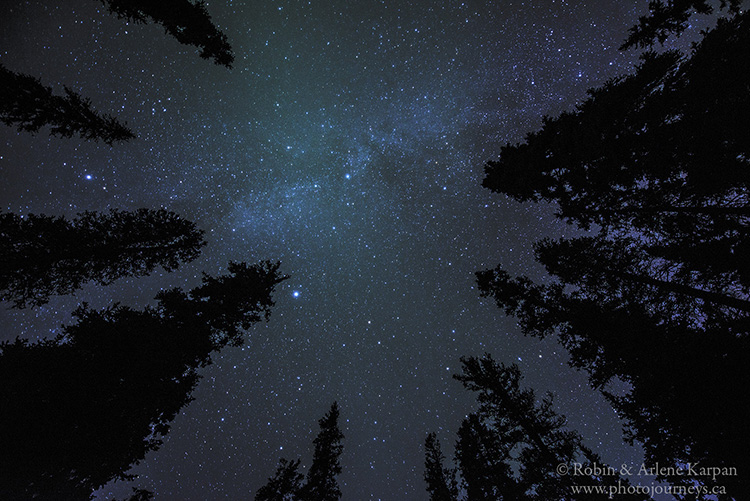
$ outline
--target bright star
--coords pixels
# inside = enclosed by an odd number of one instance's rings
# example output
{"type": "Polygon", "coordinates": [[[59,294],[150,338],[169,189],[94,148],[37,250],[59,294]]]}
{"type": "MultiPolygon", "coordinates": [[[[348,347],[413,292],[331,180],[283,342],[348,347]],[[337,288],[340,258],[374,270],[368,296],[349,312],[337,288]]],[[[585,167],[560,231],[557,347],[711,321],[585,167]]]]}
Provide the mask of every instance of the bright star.
{"type": "Polygon", "coordinates": [[[300,296],[300,292],[298,291],[293,291],[293,292],[292,296],[296,298],[300,296]]]}

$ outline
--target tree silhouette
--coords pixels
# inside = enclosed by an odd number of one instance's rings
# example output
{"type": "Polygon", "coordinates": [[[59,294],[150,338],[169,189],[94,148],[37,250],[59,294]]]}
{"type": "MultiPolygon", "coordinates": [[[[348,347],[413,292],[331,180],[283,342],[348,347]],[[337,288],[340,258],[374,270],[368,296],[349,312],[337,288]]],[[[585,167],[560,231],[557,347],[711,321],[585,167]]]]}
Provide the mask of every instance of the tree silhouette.
{"type": "MultiPolygon", "coordinates": [[[[695,13],[707,15],[714,12],[714,7],[705,0],[656,0],[649,0],[649,15],[639,17],[638,24],[631,28],[629,36],[620,49],[625,50],[631,47],[638,47],[645,48],[654,45],[657,41],[662,44],[672,34],[679,35],[687,29],[689,18],[695,13]]],[[[742,0],[721,0],[720,8],[725,9],[734,15],[740,11],[742,0]]]]}
{"type": "Polygon", "coordinates": [[[255,497],[255,501],[338,501],[341,497],[341,492],[336,479],[342,470],[338,460],[343,450],[342,441],[344,437],[338,426],[339,408],[335,401],[328,412],[319,421],[320,430],[314,441],[315,448],[311,467],[304,482],[302,475],[297,472],[301,460],[289,461],[282,458],[273,477],[269,477],[269,482],[258,490],[255,497]]]}
{"type": "Polygon", "coordinates": [[[344,437],[338,426],[339,408],[335,401],[324,417],[319,421],[320,431],[314,442],[315,446],[312,465],[307,475],[305,484],[301,490],[301,499],[311,501],[336,501],[340,499],[341,493],[336,478],[342,470],[338,460],[343,450],[342,441],[344,437]]]}
{"type": "MultiPolygon", "coordinates": [[[[523,333],[540,337],[554,334],[571,353],[571,366],[587,370],[592,386],[604,392],[625,421],[626,438],[643,444],[647,464],[678,466],[700,463],[747,470],[750,465],[743,452],[750,445],[744,425],[750,413],[735,406],[736,400],[750,389],[750,379],[743,369],[750,357],[750,268],[744,257],[750,242],[750,177],[747,163],[750,156],[750,130],[746,117],[750,108],[747,73],[740,71],[750,57],[750,14],[720,20],[686,58],[674,51],[646,54],[634,75],[617,79],[594,91],[576,111],[546,120],[541,130],[528,135],[525,144],[503,147],[500,160],[487,163],[484,186],[520,201],[549,201],[559,205],[558,217],[596,234],[558,241],[544,240],[536,245],[536,257],[558,281],[540,286],[525,277],[513,278],[500,267],[476,274],[481,294],[492,297],[507,314],[517,316],[523,333]],[[628,387],[616,395],[607,391],[607,383],[620,380],[628,387]]],[[[659,479],[684,486],[722,484],[729,494],[720,499],[740,499],[750,488],[744,475],[715,479],[689,475],[659,479]]],[[[668,8],[679,15],[704,2],[651,2],[654,9],[668,8]]],[[[733,10],[733,1],[722,5],[733,10]]]]}
{"type": "Polygon", "coordinates": [[[146,0],[100,0],[112,13],[131,22],[144,23],[149,20],[162,25],[166,32],[183,44],[195,46],[200,49],[200,57],[206,59],[213,59],[215,63],[231,68],[234,58],[226,36],[214,25],[203,1],[193,3],[188,0],[165,0],[157,2],[146,0]]]}
{"type": "MultiPolygon", "coordinates": [[[[486,425],[478,415],[470,414],[463,422],[458,432],[458,438],[455,455],[456,462],[460,467],[467,500],[481,500],[524,499],[523,487],[519,479],[515,478],[511,466],[512,459],[511,452],[513,441],[503,437],[496,428],[486,425]]],[[[505,430],[509,435],[511,430],[505,430]]]]}
{"type": "MultiPolygon", "coordinates": [[[[744,322],[730,323],[722,317],[716,318],[707,315],[698,322],[644,298],[642,291],[622,285],[607,292],[584,289],[573,289],[567,284],[534,285],[527,277],[511,278],[504,270],[498,269],[478,273],[478,284],[483,295],[492,297],[508,314],[516,316],[524,334],[540,337],[556,334],[561,343],[570,353],[572,366],[586,371],[593,387],[602,391],[625,421],[626,438],[632,443],[635,439],[643,445],[647,464],[669,465],[673,467],[702,463],[744,470],[750,466],[744,453],[750,445],[745,430],[750,411],[736,406],[737,398],[750,390],[750,376],[745,368],[750,355],[750,337],[736,334],[744,322]],[[617,395],[607,390],[609,383],[618,380],[627,383],[629,390],[617,395]]],[[[724,485],[730,495],[738,496],[750,487],[746,476],[724,477],[719,481],[699,476],[686,475],[679,477],[658,476],[660,480],[680,485],[724,485]]]]}
{"type": "MultiPolygon", "coordinates": [[[[32,76],[10,71],[0,63],[0,95],[4,96],[0,102],[0,121],[21,131],[36,133],[43,127],[50,126],[51,135],[69,138],[77,135],[86,140],[102,141],[111,146],[116,142],[125,141],[136,137],[133,132],[110,115],[101,115],[92,110],[90,100],[64,86],[65,96],[55,96],[51,88],[43,85],[39,79],[32,76]]],[[[213,59],[215,63],[231,68],[234,58],[226,36],[214,25],[203,1],[193,3],[188,0],[165,0],[157,2],[146,0],[99,0],[114,14],[135,23],[144,23],[150,20],[163,26],[166,32],[177,39],[180,43],[199,47],[202,59],[213,59]]]]}
{"type": "Polygon", "coordinates": [[[288,461],[282,458],[273,477],[270,477],[268,483],[258,490],[255,497],[255,501],[294,501],[299,499],[299,494],[303,485],[304,476],[298,472],[300,460],[294,461],[288,461]]]}
{"type": "MultiPolygon", "coordinates": [[[[611,240],[600,235],[555,241],[545,239],[535,244],[537,260],[563,283],[575,286],[588,297],[600,301],[621,297],[628,301],[651,304],[653,312],[662,311],[662,322],[671,322],[677,320],[699,324],[709,322],[722,322],[726,325],[744,325],[750,314],[749,290],[738,282],[734,274],[721,274],[705,270],[701,273],[683,262],[668,260],[652,255],[634,239],[626,238],[611,240]]],[[[745,331],[735,331],[737,335],[745,331]]]]}
{"type": "Polygon", "coordinates": [[[425,440],[425,466],[424,479],[426,483],[426,488],[430,495],[430,501],[456,501],[458,498],[458,487],[455,469],[444,468],[444,462],[445,458],[442,452],[439,440],[437,440],[435,433],[429,433],[425,440]]]}
{"type": "Polygon", "coordinates": [[[131,130],[109,115],[101,115],[92,110],[90,102],[65,86],[65,96],[55,96],[51,88],[42,84],[37,78],[8,70],[0,63],[0,94],[4,97],[0,101],[0,121],[7,125],[17,127],[18,131],[37,133],[42,127],[49,126],[51,135],[69,138],[77,135],[86,140],[101,140],[110,146],[116,142],[129,140],[136,137],[131,130]]]}
{"type": "MultiPolygon", "coordinates": [[[[461,479],[461,489],[467,501],[482,500],[545,501],[560,500],[611,499],[612,489],[630,485],[587,447],[577,432],[565,429],[566,419],[552,411],[552,397],[548,394],[537,405],[537,398],[532,390],[520,388],[521,375],[517,365],[508,366],[494,361],[489,354],[479,359],[474,357],[462,358],[463,372],[453,376],[469,390],[477,392],[478,411],[468,416],[462,424],[456,449],[456,461],[461,479]],[[600,486],[604,491],[600,494],[582,491],[578,494],[576,487],[600,486]],[[561,474],[560,465],[571,468],[571,475],[561,474]]],[[[458,499],[455,488],[450,489],[447,498],[435,495],[446,491],[445,486],[450,487],[451,471],[442,468],[442,456],[434,441],[434,435],[429,435],[428,440],[426,477],[433,500],[458,499]]],[[[629,499],[647,499],[636,494],[629,499]]]]}
{"type": "Polygon", "coordinates": [[[108,213],[85,212],[73,219],[32,214],[25,217],[9,213],[0,213],[0,300],[12,302],[14,308],[47,304],[51,295],[72,293],[89,281],[105,285],[121,277],[146,275],[159,265],[169,272],[178,268],[180,262],[188,262],[196,259],[205,243],[202,230],[197,229],[194,223],[164,209],[156,210],[141,209],[134,211],[112,210],[108,213]]]}
{"type": "Polygon", "coordinates": [[[666,240],[678,246],[689,244],[693,229],[706,244],[716,239],[745,245],[750,208],[747,191],[750,186],[747,164],[750,153],[750,125],[745,118],[750,110],[750,97],[746,91],[747,80],[739,70],[750,57],[750,16],[745,14],[720,22],[694,49],[691,57],[685,59],[672,50],[661,54],[647,53],[634,75],[612,80],[599,89],[590,91],[589,98],[574,112],[564,113],[555,119],[545,118],[543,129],[528,135],[524,144],[503,146],[499,160],[486,163],[483,186],[521,201],[549,201],[559,204],[559,216],[586,229],[595,224],[609,231],[635,229],[652,243],[666,240]]]}
{"type": "Polygon", "coordinates": [[[216,278],[204,276],[202,284],[187,293],[174,289],[157,294],[157,305],[139,311],[118,304],[99,312],[82,305],[74,314],[78,323],[64,327],[56,338],[32,343],[22,339],[0,345],[0,398],[5,403],[0,409],[0,448],[5,452],[0,459],[0,499],[89,499],[95,490],[115,479],[133,479],[126,471],[142,460],[148,452],[158,449],[175,416],[192,398],[191,393],[200,378],[199,369],[211,363],[213,353],[228,345],[240,345],[243,336],[241,330],[269,316],[273,301],[271,295],[275,285],[287,278],[278,274],[279,263],[263,262],[252,266],[242,263],[230,263],[227,275],[216,278]]]}

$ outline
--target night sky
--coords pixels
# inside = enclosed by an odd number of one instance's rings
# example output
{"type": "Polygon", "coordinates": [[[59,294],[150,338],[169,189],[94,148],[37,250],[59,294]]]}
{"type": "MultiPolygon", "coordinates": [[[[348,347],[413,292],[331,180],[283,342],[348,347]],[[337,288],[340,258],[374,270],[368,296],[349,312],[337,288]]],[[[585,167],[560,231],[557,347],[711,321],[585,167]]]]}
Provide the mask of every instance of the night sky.
{"type": "Polygon", "coordinates": [[[134,141],[114,145],[22,133],[0,126],[0,209],[11,212],[72,216],[84,210],[166,208],[198,223],[209,241],[201,258],[173,273],[119,281],[108,287],[92,287],[34,310],[1,311],[2,339],[51,337],[81,300],[101,308],[114,301],[143,308],[161,288],[196,286],[202,271],[217,274],[228,261],[280,260],[289,279],[277,289],[271,320],[250,330],[243,348],[226,348],[206,370],[192,401],[177,418],[162,448],[133,470],[141,476],[135,483],[117,483],[101,491],[101,496],[126,495],[132,484],[153,490],[157,499],[248,499],[267,481],[281,456],[310,465],[317,421],[336,399],[345,437],[340,483],[345,499],[425,500],[422,445],[427,432],[436,431],[449,457],[461,419],[474,408],[474,397],[450,376],[459,369],[459,356],[491,353],[498,361],[517,363],[536,392],[554,391],[557,407],[606,460],[615,464],[639,461],[639,451],[622,444],[621,424],[603,398],[588,388],[585,376],[567,367],[567,353],[552,340],[527,339],[491,301],[479,299],[473,272],[497,266],[539,279],[542,267],[534,263],[530,244],[544,236],[572,235],[573,230],[552,217],[555,208],[518,204],[481,187],[484,162],[540,125],[543,116],[573,108],[589,88],[632,69],[638,53],[617,51],[628,30],[645,11],[647,2],[542,0],[490,2],[310,1],[208,2],[213,21],[228,37],[236,58],[232,71],[202,59],[154,25],[128,25],[91,0],[5,2],[0,17],[0,62],[10,69],[36,76],[62,94],[63,84],[91,99],[97,111],[114,114],[139,136],[134,141]]]}

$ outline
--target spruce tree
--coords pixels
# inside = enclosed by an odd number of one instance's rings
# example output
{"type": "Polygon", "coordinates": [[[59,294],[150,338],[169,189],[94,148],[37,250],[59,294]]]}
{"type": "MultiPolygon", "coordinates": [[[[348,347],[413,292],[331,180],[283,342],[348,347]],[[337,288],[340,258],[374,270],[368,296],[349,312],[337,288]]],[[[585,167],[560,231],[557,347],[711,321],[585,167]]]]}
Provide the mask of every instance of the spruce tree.
{"type": "Polygon", "coordinates": [[[342,496],[336,478],[342,471],[339,461],[340,456],[343,451],[342,441],[344,436],[338,426],[339,408],[335,401],[328,412],[319,421],[320,431],[314,441],[314,452],[312,465],[307,475],[305,484],[301,490],[300,499],[308,501],[338,501],[342,496]]]}
{"type": "MultiPolygon", "coordinates": [[[[566,501],[598,499],[605,500],[620,486],[629,487],[628,480],[609,467],[591,450],[584,444],[580,434],[566,428],[566,419],[552,410],[552,396],[548,395],[538,400],[533,390],[520,388],[521,374],[516,364],[508,366],[497,362],[488,354],[481,358],[474,357],[462,358],[462,373],[453,376],[469,390],[477,393],[478,410],[467,417],[461,425],[455,456],[460,479],[459,488],[449,488],[452,470],[442,468],[442,455],[434,440],[434,434],[429,435],[426,450],[426,480],[431,499],[473,501],[484,500],[507,501],[566,501]],[[576,490],[580,487],[600,487],[598,493],[576,490]],[[566,475],[562,468],[577,468],[575,474],[566,475]],[[447,492],[449,497],[440,497],[447,492]]],[[[643,495],[633,495],[622,499],[649,499],[643,495]]]]}
{"type": "Polygon", "coordinates": [[[573,112],[567,112],[554,119],[546,118],[541,129],[528,135],[524,144],[502,146],[499,159],[486,163],[483,186],[521,201],[548,201],[558,204],[560,217],[585,229],[597,225],[606,231],[621,234],[637,231],[649,244],[669,243],[674,248],[694,244],[696,233],[705,244],[715,240],[746,242],[747,224],[750,208],[747,191],[750,187],[747,163],[750,153],[750,126],[745,118],[750,110],[750,98],[746,91],[747,79],[742,71],[750,55],[750,15],[744,14],[724,22],[708,33],[687,58],[671,50],[660,54],[647,53],[634,74],[612,80],[600,88],[590,91],[590,96],[573,112]]]}
{"type": "Polygon", "coordinates": [[[425,464],[424,479],[426,483],[426,488],[430,495],[430,501],[457,501],[458,497],[458,488],[455,469],[444,468],[445,457],[442,452],[439,440],[437,440],[435,433],[429,433],[425,440],[425,464]]]}
{"type": "MultiPolygon", "coordinates": [[[[712,4],[706,0],[649,0],[649,15],[639,17],[638,24],[631,28],[628,38],[620,48],[624,50],[633,47],[649,47],[658,42],[663,44],[670,35],[679,35],[687,29],[689,20],[693,14],[713,14],[715,10],[712,4]]],[[[730,15],[740,12],[742,0],[721,0],[720,9],[729,11],[730,15]]]]}
{"type": "Polygon", "coordinates": [[[535,244],[536,258],[548,271],[562,282],[575,287],[589,298],[595,298],[601,301],[623,297],[623,301],[636,301],[653,305],[653,312],[661,311],[664,322],[678,321],[697,323],[720,321],[728,325],[750,318],[749,289],[738,282],[734,274],[721,274],[707,270],[698,271],[684,262],[654,256],[631,238],[608,239],[601,235],[557,240],[545,239],[535,244]]]}
{"type": "Polygon", "coordinates": [[[24,217],[9,213],[0,213],[0,300],[10,302],[13,307],[39,306],[47,303],[52,295],[71,294],[88,282],[106,285],[121,277],[148,275],[159,265],[168,272],[177,269],[180,263],[196,259],[205,243],[202,230],[197,229],[194,223],[164,209],[156,210],[141,209],[134,211],[111,210],[107,213],[85,212],[72,219],[32,214],[24,217]]]}
{"type": "Polygon", "coordinates": [[[335,401],[329,410],[319,421],[320,430],[314,441],[314,452],[312,464],[305,479],[298,472],[300,460],[292,461],[281,458],[274,476],[270,477],[267,483],[256,492],[255,501],[338,501],[341,497],[341,492],[336,477],[343,471],[338,460],[343,451],[342,440],[345,438],[338,425],[339,409],[335,401]]]}
{"type": "MultiPolygon", "coordinates": [[[[641,443],[645,452],[645,464],[678,468],[687,464],[713,464],[719,467],[745,469],[750,467],[744,453],[749,445],[744,423],[750,420],[750,411],[736,405],[738,396],[750,391],[750,377],[744,367],[750,356],[750,338],[736,333],[747,331],[747,321],[728,322],[724,316],[705,316],[700,319],[686,317],[665,306],[644,299],[643,291],[622,285],[614,291],[603,290],[599,295],[587,290],[578,290],[560,283],[538,286],[525,277],[512,278],[500,268],[478,273],[479,287],[483,295],[494,299],[506,313],[519,318],[519,326],[525,334],[538,337],[554,335],[569,352],[571,366],[587,371],[592,386],[604,393],[623,420],[627,441],[641,443]],[[618,381],[626,383],[627,390],[614,394],[608,390],[609,384],[618,381]]],[[[723,477],[719,483],[709,478],[687,474],[679,477],[658,475],[659,480],[680,485],[724,486],[731,497],[724,499],[737,499],[749,487],[745,476],[723,477]]]]}
{"type": "Polygon", "coordinates": [[[174,289],[160,293],[155,307],[138,310],[116,304],[101,311],[91,310],[85,304],[74,313],[77,323],[65,326],[57,337],[33,343],[20,339],[0,345],[0,398],[5,404],[0,407],[0,449],[6,452],[0,458],[0,499],[89,499],[94,491],[112,480],[134,478],[126,471],[160,446],[176,414],[192,400],[191,393],[200,379],[200,369],[212,362],[212,355],[227,345],[242,344],[243,330],[271,314],[273,288],[285,278],[278,273],[279,263],[263,262],[252,266],[242,263],[230,263],[228,274],[217,278],[205,277],[202,284],[187,293],[174,289]]]}
{"type": "Polygon", "coordinates": [[[501,432],[494,426],[489,426],[476,414],[470,414],[462,423],[459,429],[455,455],[456,464],[461,472],[467,500],[478,500],[495,501],[507,499],[520,500],[525,497],[519,481],[514,475],[512,467],[512,445],[515,439],[508,437],[512,434],[509,429],[501,432]]]}
{"type": "MultiPolygon", "coordinates": [[[[542,129],[528,135],[524,144],[502,147],[500,159],[486,164],[484,186],[520,201],[545,201],[557,204],[559,217],[591,233],[584,237],[537,243],[536,258],[556,280],[541,286],[524,277],[513,278],[501,267],[476,274],[481,294],[492,297],[506,313],[517,316],[523,333],[540,337],[555,335],[571,353],[571,366],[587,370],[591,384],[604,393],[624,419],[627,439],[643,444],[647,463],[678,467],[698,463],[749,469],[742,452],[749,444],[742,425],[750,416],[732,402],[750,388],[750,381],[741,368],[750,355],[747,335],[750,330],[750,269],[744,255],[750,243],[750,179],[747,162],[750,157],[749,99],[746,67],[750,52],[750,14],[737,13],[706,33],[686,57],[674,51],[646,53],[634,74],[612,80],[594,91],[575,111],[545,119],[542,129]],[[617,395],[607,392],[607,383],[624,380],[627,389],[617,395]]],[[[706,2],[652,2],[651,28],[679,31],[688,13],[706,2]]],[[[740,499],[750,487],[743,476],[721,478],[729,494],[721,499],[740,499]]],[[[714,479],[660,476],[660,480],[685,485],[716,486],[714,479]]],[[[727,1],[722,7],[736,8],[736,2],[727,1]]]]}
{"type": "Polygon", "coordinates": [[[0,64],[0,121],[9,126],[17,127],[18,131],[35,133],[49,125],[51,135],[68,138],[78,136],[86,140],[102,141],[111,146],[116,142],[126,141],[136,137],[133,132],[110,115],[101,115],[92,109],[90,101],[65,86],[65,96],[54,95],[51,87],[43,85],[40,80],[32,76],[14,72],[0,64]]]}
{"type": "Polygon", "coordinates": [[[277,469],[273,476],[269,478],[267,483],[256,492],[255,501],[296,501],[299,497],[300,492],[303,484],[304,476],[298,472],[300,460],[291,461],[281,458],[277,469]]]}
{"type": "Polygon", "coordinates": [[[155,22],[161,25],[167,33],[183,44],[192,45],[200,49],[200,57],[206,59],[213,59],[215,63],[231,68],[234,58],[231,47],[225,34],[220,31],[212,22],[204,1],[192,2],[188,0],[164,0],[157,2],[146,0],[100,0],[112,13],[131,22],[142,23],[149,21],[155,22]]]}

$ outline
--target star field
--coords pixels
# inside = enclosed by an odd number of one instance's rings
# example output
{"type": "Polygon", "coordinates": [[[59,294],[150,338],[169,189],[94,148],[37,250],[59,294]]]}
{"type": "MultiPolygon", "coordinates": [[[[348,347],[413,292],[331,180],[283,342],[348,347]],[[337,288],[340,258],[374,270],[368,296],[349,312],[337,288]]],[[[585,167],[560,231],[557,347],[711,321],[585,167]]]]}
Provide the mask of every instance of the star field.
{"type": "Polygon", "coordinates": [[[196,285],[202,271],[215,274],[230,260],[278,259],[289,278],[277,291],[271,322],[253,327],[242,348],[227,348],[206,371],[190,405],[177,417],[163,447],[132,470],[141,476],[134,484],[116,483],[100,491],[100,499],[129,493],[131,484],[154,490],[157,499],[249,499],[273,472],[279,457],[309,459],[318,419],[335,399],[340,405],[345,442],[340,483],[345,499],[425,499],[422,445],[427,432],[436,431],[449,457],[460,420],[474,408],[473,397],[451,378],[462,355],[492,354],[498,361],[518,363],[529,386],[556,394],[557,407],[605,459],[619,463],[635,460],[640,452],[622,444],[619,421],[604,400],[588,388],[584,376],[567,367],[567,354],[554,342],[523,338],[514,321],[476,293],[473,272],[502,264],[513,273],[542,276],[530,250],[534,240],[573,231],[553,218],[554,208],[517,204],[481,188],[482,164],[541,124],[542,117],[574,107],[588,89],[632,68],[637,55],[616,50],[644,8],[613,0],[480,2],[248,2],[212,1],[207,5],[214,21],[228,36],[236,57],[233,70],[213,65],[162,33],[156,25],[130,25],[106,13],[98,2],[41,0],[15,3],[0,23],[0,62],[12,70],[33,74],[60,92],[64,84],[92,99],[93,106],[126,122],[139,138],[116,146],[24,134],[0,127],[0,201],[5,211],[73,215],[81,211],[165,207],[199,223],[209,242],[201,258],[174,273],[122,280],[107,288],[89,287],[75,297],[57,298],[39,310],[0,313],[3,339],[49,337],[81,300],[101,308],[113,300],[143,307],[162,288],[196,285]]]}

